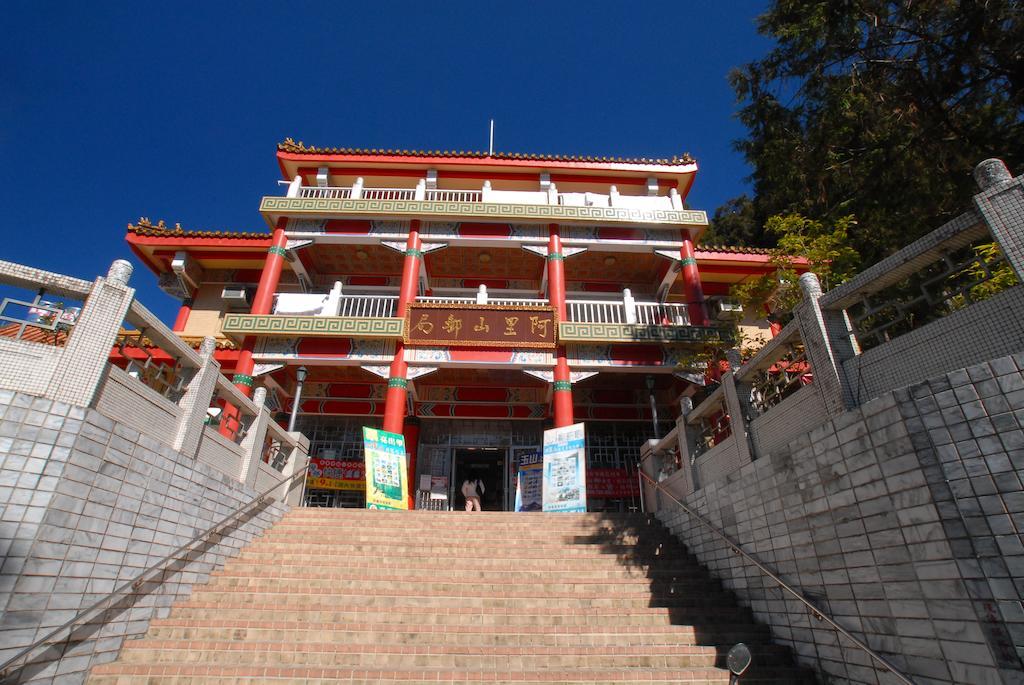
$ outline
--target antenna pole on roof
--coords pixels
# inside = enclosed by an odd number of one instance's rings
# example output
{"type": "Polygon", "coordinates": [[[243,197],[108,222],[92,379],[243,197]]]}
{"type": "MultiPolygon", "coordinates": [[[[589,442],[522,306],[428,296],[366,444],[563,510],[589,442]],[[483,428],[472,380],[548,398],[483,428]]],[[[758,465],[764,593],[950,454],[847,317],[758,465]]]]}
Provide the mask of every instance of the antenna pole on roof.
{"type": "Polygon", "coordinates": [[[492,118],[490,121],[489,152],[488,156],[493,156],[494,148],[494,121],[492,118]]]}

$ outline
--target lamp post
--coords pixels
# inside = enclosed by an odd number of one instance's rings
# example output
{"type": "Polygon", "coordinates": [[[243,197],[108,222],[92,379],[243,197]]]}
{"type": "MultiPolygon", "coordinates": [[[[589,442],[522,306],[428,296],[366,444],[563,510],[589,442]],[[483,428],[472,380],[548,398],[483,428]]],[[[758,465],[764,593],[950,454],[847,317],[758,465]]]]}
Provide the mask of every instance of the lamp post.
{"type": "Polygon", "coordinates": [[[660,439],[658,424],[658,416],[656,402],[654,393],[655,381],[654,376],[648,375],[645,380],[646,385],[649,395],[649,399],[651,410],[654,435],[655,439],[660,439]]]}
{"type": "Polygon", "coordinates": [[[301,366],[296,369],[296,389],[288,426],[288,432],[294,432],[298,412],[301,401],[301,397],[303,385],[307,377],[308,372],[305,366],[301,366]]]}

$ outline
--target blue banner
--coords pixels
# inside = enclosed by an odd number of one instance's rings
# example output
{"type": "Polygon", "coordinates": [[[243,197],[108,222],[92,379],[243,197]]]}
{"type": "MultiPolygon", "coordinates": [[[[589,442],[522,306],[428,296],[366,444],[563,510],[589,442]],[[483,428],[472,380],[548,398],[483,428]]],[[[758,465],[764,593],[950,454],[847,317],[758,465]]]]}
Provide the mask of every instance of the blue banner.
{"type": "Polygon", "coordinates": [[[584,424],[580,423],[569,426],[551,429],[544,432],[543,456],[543,512],[586,512],[586,465],[584,424]]]}

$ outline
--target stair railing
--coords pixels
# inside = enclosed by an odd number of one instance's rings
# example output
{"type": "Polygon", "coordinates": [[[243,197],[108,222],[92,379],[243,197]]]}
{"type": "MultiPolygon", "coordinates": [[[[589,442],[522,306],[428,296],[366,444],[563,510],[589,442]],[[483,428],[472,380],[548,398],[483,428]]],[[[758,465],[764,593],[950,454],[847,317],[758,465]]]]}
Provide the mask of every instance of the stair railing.
{"type": "Polygon", "coordinates": [[[26,659],[43,645],[57,642],[55,638],[77,625],[100,610],[108,608],[112,601],[141,587],[155,571],[160,570],[168,563],[178,559],[198,542],[204,541],[215,533],[253,507],[266,501],[273,491],[305,474],[309,468],[308,464],[292,474],[281,479],[251,500],[239,506],[218,522],[192,538],[145,569],[135,577],[127,581],[64,623],[34,642],[0,665],[0,679],[6,679],[20,662],[26,659]]]}
{"type": "MultiPolygon", "coordinates": [[[[786,592],[807,607],[815,618],[827,623],[888,671],[899,681],[907,685],[915,685],[914,681],[900,671],[888,660],[850,632],[816,606],[799,591],[791,586],[777,574],[752,555],[745,551],[742,547],[706,518],[666,490],[660,483],[638,469],[641,476],[652,485],[655,490],[662,493],[690,516],[724,542],[735,553],[741,556],[775,582],[786,592]]],[[[641,491],[641,500],[643,500],[643,491],[641,491]]]]}

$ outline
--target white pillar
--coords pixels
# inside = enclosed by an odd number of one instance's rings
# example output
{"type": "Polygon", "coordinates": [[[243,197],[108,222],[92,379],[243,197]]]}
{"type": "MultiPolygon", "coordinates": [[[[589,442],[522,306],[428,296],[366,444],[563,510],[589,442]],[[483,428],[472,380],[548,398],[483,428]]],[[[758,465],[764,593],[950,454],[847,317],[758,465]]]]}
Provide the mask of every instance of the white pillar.
{"type": "Polygon", "coordinates": [[[483,305],[488,304],[488,294],[486,285],[481,284],[478,289],[476,296],[476,304],[483,305]]]}
{"type": "Polygon", "coordinates": [[[134,297],[135,290],[127,285],[133,270],[131,263],[124,260],[116,260],[111,266],[106,277],[97,278],[86,300],[61,356],[58,367],[51,378],[46,394],[48,398],[78,406],[88,406],[93,403],[99,386],[107,371],[110,353],[134,297]]]}
{"type": "Polygon", "coordinates": [[[628,324],[637,324],[637,315],[635,301],[629,288],[625,288],[622,292],[625,315],[625,322],[628,324]]]}
{"type": "Polygon", "coordinates": [[[258,411],[240,445],[244,452],[242,464],[240,469],[239,480],[250,487],[255,487],[259,468],[259,464],[262,460],[267,431],[267,425],[271,419],[270,412],[265,406],[266,394],[266,387],[259,387],[254,392],[252,400],[257,407],[258,411]]]}
{"type": "Polygon", "coordinates": [[[298,198],[300,194],[300,190],[302,186],[302,176],[297,174],[289,185],[286,197],[291,198],[298,198]]]}
{"type": "Polygon", "coordinates": [[[172,445],[174,449],[187,456],[195,458],[203,433],[211,401],[215,391],[217,379],[221,372],[219,363],[213,359],[215,348],[215,339],[207,335],[203,340],[200,347],[200,354],[203,360],[202,364],[189,383],[185,393],[179,402],[180,414],[176,432],[172,445]]]}

